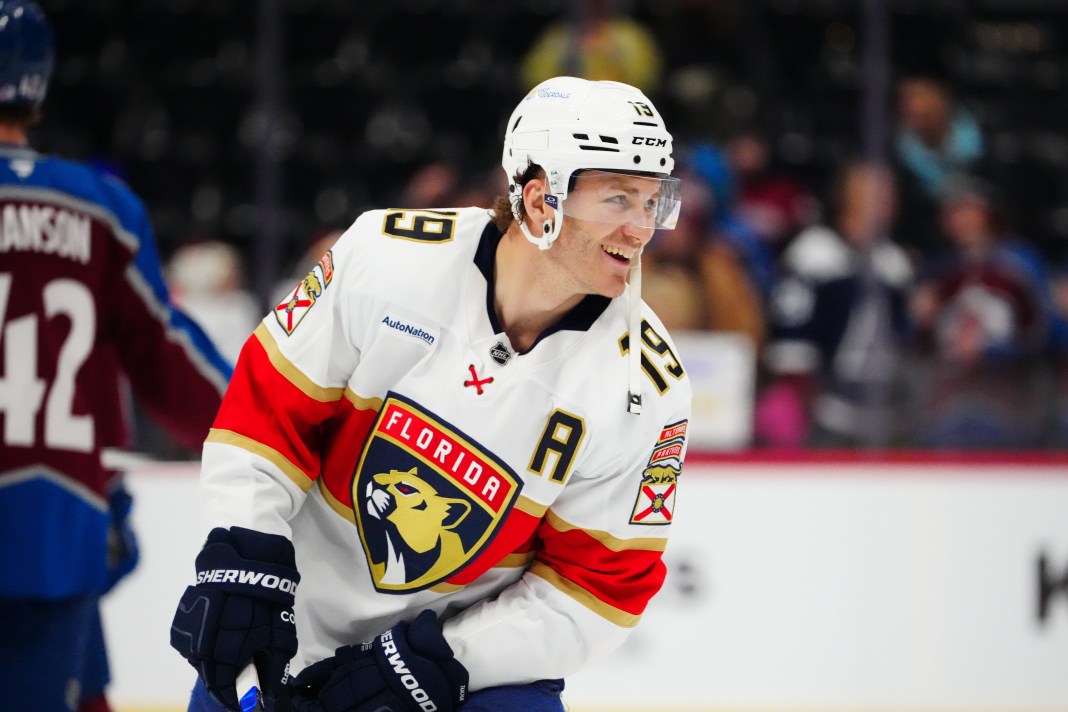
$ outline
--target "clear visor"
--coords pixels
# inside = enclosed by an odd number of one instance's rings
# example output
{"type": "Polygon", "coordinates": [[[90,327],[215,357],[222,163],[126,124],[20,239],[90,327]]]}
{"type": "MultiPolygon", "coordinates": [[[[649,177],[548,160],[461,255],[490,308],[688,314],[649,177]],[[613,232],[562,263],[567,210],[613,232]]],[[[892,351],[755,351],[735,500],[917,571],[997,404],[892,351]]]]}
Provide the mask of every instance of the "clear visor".
{"type": "Polygon", "coordinates": [[[681,207],[681,180],[673,177],[664,178],[633,174],[591,170],[580,173],[572,178],[573,185],[563,203],[563,213],[574,218],[594,222],[629,225],[645,228],[675,229],[681,207]]]}

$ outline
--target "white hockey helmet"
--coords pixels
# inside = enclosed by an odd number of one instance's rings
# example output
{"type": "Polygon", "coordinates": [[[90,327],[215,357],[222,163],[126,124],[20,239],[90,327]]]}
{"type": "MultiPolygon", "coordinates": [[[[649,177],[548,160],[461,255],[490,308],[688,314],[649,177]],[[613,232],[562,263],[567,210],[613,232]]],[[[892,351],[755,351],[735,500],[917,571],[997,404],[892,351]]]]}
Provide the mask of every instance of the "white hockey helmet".
{"type": "Polygon", "coordinates": [[[573,77],[555,77],[540,83],[521,101],[510,117],[505,134],[502,165],[507,177],[514,216],[527,239],[543,249],[548,249],[559,234],[563,220],[558,217],[544,223],[541,236],[533,236],[521,218],[522,188],[515,183],[515,177],[525,172],[530,164],[536,164],[545,171],[548,187],[544,201],[558,213],[566,212],[564,207],[574,173],[581,170],[600,170],[644,175],[662,179],[659,201],[649,227],[673,229],[678,216],[681,190],[678,179],[668,178],[674,166],[672,140],[659,113],[643,93],[630,85],[612,81],[594,81],[573,77]]]}
{"type": "MultiPolygon", "coordinates": [[[[506,127],[502,165],[507,177],[513,214],[525,238],[543,250],[549,249],[562,230],[562,214],[570,214],[567,199],[576,171],[600,171],[634,174],[659,180],[654,200],[626,213],[618,222],[649,228],[674,229],[681,206],[681,182],[669,176],[673,169],[672,138],[656,108],[642,92],[630,85],[611,81],[593,81],[572,77],[555,77],[538,84],[516,107],[506,127]],[[533,235],[522,217],[522,187],[516,184],[516,176],[524,174],[532,163],[544,169],[548,188],[544,200],[556,216],[543,223],[540,237],[533,235]]],[[[629,302],[628,411],[637,415],[642,412],[641,333],[641,253],[631,260],[629,302]]]]}

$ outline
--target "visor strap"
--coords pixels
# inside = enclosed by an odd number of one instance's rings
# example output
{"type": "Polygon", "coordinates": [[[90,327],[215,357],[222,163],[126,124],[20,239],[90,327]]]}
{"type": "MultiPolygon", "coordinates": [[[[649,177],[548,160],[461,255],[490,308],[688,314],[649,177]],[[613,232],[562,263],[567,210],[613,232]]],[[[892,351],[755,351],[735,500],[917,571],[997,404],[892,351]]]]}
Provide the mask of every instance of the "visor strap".
{"type": "Polygon", "coordinates": [[[628,365],[628,412],[632,414],[640,414],[642,409],[642,398],[640,389],[641,377],[641,252],[639,251],[632,259],[629,275],[629,342],[628,365]]]}

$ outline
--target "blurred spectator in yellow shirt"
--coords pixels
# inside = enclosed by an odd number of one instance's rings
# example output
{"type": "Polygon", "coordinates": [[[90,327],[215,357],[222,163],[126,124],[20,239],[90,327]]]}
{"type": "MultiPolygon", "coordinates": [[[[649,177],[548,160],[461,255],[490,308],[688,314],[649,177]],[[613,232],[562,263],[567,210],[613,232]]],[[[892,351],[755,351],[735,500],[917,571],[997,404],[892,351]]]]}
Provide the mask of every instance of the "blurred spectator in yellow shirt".
{"type": "Polygon", "coordinates": [[[521,76],[523,85],[534,86],[548,78],[563,75],[577,76],[592,80],[612,80],[630,84],[648,93],[656,89],[660,78],[663,61],[656,39],[646,27],[630,18],[619,16],[615,0],[588,0],[577,12],[577,18],[568,17],[549,25],[535,41],[522,63],[521,76]]]}

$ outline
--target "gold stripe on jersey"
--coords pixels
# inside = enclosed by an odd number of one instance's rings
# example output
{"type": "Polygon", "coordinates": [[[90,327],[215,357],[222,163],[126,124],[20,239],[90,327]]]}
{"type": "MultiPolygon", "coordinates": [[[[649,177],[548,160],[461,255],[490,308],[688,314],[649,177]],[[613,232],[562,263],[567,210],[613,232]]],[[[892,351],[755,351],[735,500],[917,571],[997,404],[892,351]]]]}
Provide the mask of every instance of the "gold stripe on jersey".
{"type": "MultiPolygon", "coordinates": [[[[510,554],[506,556],[493,566],[491,570],[527,568],[536,556],[536,552],[530,550],[530,552],[510,554]]],[[[431,587],[427,590],[443,595],[457,592],[465,588],[467,584],[454,584],[446,582],[442,582],[431,587]]]]}
{"type": "Polygon", "coordinates": [[[280,470],[298,487],[306,493],[312,487],[312,480],[299,468],[277,451],[270,447],[252,439],[229,430],[213,428],[209,431],[206,441],[234,446],[266,459],[280,470]]]}
{"type": "Polygon", "coordinates": [[[538,576],[563,593],[603,618],[621,627],[630,628],[636,626],[641,619],[640,615],[631,614],[621,610],[602,601],[588,591],[577,584],[565,578],[547,565],[535,560],[528,571],[533,574],[538,576]]]}
{"type": "Polygon", "coordinates": [[[513,508],[538,519],[543,517],[548,509],[548,505],[538,503],[524,496],[520,495],[513,506],[513,508]]]}
{"type": "Polygon", "coordinates": [[[520,568],[528,566],[535,557],[537,552],[532,551],[528,552],[522,552],[510,554],[501,559],[495,566],[495,568],[499,567],[504,568],[520,568]]]}
{"type": "Polygon", "coordinates": [[[322,402],[332,402],[340,400],[345,394],[345,389],[341,387],[324,387],[315,383],[281,353],[279,346],[265,323],[261,322],[259,326],[255,329],[254,334],[262,345],[271,363],[278,372],[297,388],[310,398],[322,402]]]}
{"type": "MultiPolygon", "coordinates": [[[[525,568],[535,559],[536,553],[532,551],[523,553],[515,553],[506,556],[493,566],[492,569],[506,569],[525,568]]],[[[467,584],[454,584],[446,582],[441,582],[429,588],[432,592],[444,595],[457,592],[465,588],[467,584]]]]}
{"type": "Polygon", "coordinates": [[[445,595],[457,592],[465,588],[465,585],[451,584],[446,582],[442,582],[428,588],[428,590],[441,595],[445,595]]]}
{"type": "Polygon", "coordinates": [[[354,513],[352,507],[340,502],[329,490],[323,478],[319,478],[318,483],[320,492],[323,497],[325,502],[339,515],[355,526],[356,522],[354,513]]]}
{"type": "Polygon", "coordinates": [[[549,525],[560,532],[579,530],[600,543],[607,548],[616,552],[628,550],[657,551],[662,552],[666,550],[667,538],[634,538],[622,539],[603,531],[588,529],[574,525],[561,518],[552,511],[547,511],[545,518],[549,525]]]}
{"type": "Polygon", "coordinates": [[[374,397],[363,397],[358,395],[347,386],[344,390],[344,397],[358,410],[369,410],[377,413],[381,408],[383,402],[382,398],[374,397]]]}

